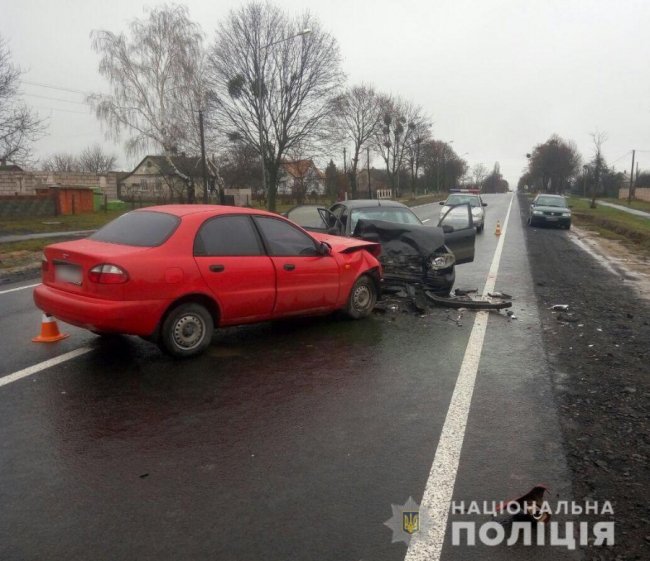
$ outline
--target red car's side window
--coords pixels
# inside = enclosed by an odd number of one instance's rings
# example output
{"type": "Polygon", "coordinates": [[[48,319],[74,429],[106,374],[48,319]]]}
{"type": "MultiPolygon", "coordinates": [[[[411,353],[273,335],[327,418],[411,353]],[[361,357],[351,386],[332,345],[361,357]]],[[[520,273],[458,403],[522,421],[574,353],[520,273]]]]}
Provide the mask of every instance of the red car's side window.
{"type": "Polygon", "coordinates": [[[263,236],[270,255],[273,256],[314,256],[319,254],[314,241],[311,237],[285,221],[269,217],[256,216],[255,221],[263,236]]]}
{"type": "Polygon", "coordinates": [[[263,255],[264,251],[259,237],[249,216],[241,215],[221,216],[209,219],[200,228],[195,238],[194,251],[194,256],[256,256],[263,255]]]}

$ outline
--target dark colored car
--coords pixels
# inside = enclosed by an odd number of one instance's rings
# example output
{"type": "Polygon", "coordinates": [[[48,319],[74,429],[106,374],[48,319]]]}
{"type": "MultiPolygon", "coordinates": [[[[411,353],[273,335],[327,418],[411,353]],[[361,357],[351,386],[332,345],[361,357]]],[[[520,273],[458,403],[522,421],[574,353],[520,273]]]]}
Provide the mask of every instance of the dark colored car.
{"type": "Polygon", "coordinates": [[[569,230],[571,223],[571,211],[564,196],[557,195],[539,194],[533,201],[530,207],[528,222],[529,226],[535,226],[544,224],[552,225],[556,225],[569,230]]]}
{"type": "Polygon", "coordinates": [[[210,205],[167,205],[137,210],[121,216],[86,239],[48,245],[44,251],[41,284],[34,291],[35,304],[43,311],[64,321],[102,335],[114,333],[137,335],[158,342],[163,350],[174,356],[185,357],[201,353],[210,343],[214,328],[244,324],[302,315],[317,315],[342,310],[355,320],[371,314],[380,289],[380,265],[376,258],[381,250],[379,244],[324,234],[310,234],[284,218],[271,213],[244,208],[210,205]]]}
{"type": "Polygon", "coordinates": [[[378,260],[382,263],[384,274],[384,287],[406,283],[420,283],[438,294],[448,294],[455,282],[455,265],[473,261],[476,230],[472,218],[471,207],[466,204],[450,208],[440,221],[437,227],[424,225],[411,209],[399,202],[387,200],[350,200],[336,203],[328,209],[314,205],[302,205],[290,210],[286,217],[308,230],[352,237],[382,243],[382,252],[378,260]]]}

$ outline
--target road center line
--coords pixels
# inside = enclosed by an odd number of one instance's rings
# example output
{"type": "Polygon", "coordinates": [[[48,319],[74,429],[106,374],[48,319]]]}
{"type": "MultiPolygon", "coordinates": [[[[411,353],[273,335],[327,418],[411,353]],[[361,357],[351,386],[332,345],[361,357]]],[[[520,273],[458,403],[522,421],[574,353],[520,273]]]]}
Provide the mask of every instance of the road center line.
{"type": "Polygon", "coordinates": [[[6,385],[44,370],[83,355],[94,349],[88,346],[85,346],[53,358],[0,378],[0,387],[6,385]]]}
{"type": "Polygon", "coordinates": [[[0,295],[18,291],[26,289],[33,288],[40,285],[42,283],[38,282],[40,283],[32,284],[28,285],[11,289],[0,291],[0,295]]]}
{"type": "MultiPolygon", "coordinates": [[[[450,505],[452,499],[467,422],[489,316],[489,312],[481,311],[477,313],[443,427],[420,507],[421,519],[431,522],[412,537],[404,561],[439,561],[443,547],[450,505]]],[[[495,285],[514,196],[512,196],[502,228],[483,292],[484,297],[494,290],[495,285]]]]}

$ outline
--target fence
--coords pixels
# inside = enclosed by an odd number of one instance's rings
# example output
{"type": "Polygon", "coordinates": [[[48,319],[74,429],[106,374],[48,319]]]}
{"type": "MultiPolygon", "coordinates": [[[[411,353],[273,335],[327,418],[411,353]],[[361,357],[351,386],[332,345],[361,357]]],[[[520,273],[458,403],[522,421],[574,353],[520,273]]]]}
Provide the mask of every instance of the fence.
{"type": "MultiPolygon", "coordinates": [[[[635,196],[635,199],[640,200],[646,201],[650,202],[650,187],[637,187],[634,192],[635,196]]],[[[629,190],[628,188],[620,188],[618,198],[621,199],[627,199],[629,190]]]]}
{"type": "Polygon", "coordinates": [[[50,217],[56,215],[56,203],[54,197],[17,196],[13,197],[0,197],[0,218],[6,219],[11,218],[36,217],[50,217]]]}
{"type": "Polygon", "coordinates": [[[390,189],[378,189],[376,192],[376,198],[379,199],[391,199],[392,197],[392,190],[390,189]]]}

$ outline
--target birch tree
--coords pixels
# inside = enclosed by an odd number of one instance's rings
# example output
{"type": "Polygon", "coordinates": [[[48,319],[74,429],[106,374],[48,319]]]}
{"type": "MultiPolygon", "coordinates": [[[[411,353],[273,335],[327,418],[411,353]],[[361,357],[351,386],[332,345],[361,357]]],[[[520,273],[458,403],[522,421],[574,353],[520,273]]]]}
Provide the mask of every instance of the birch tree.
{"type": "Polygon", "coordinates": [[[22,101],[19,92],[21,69],[12,63],[10,50],[0,35],[0,165],[10,162],[17,163],[25,163],[30,159],[32,144],[42,136],[46,123],[22,101]]]}
{"type": "MultiPolygon", "coordinates": [[[[167,156],[169,164],[175,167],[170,156],[183,152],[190,154],[200,154],[199,112],[205,101],[203,74],[204,53],[203,35],[199,26],[190,20],[187,7],[171,5],[151,9],[145,19],[135,19],[129,24],[127,32],[115,33],[104,29],[91,32],[92,47],[100,55],[99,72],[108,82],[110,94],[95,93],[88,98],[99,120],[106,124],[109,137],[118,140],[122,134],[126,135],[125,149],[128,155],[137,155],[153,148],[167,156]]],[[[176,174],[188,184],[188,201],[194,201],[193,182],[176,168],[176,174]]]]}

